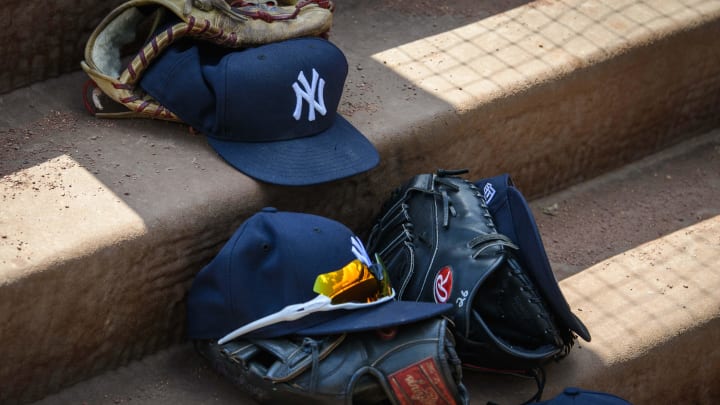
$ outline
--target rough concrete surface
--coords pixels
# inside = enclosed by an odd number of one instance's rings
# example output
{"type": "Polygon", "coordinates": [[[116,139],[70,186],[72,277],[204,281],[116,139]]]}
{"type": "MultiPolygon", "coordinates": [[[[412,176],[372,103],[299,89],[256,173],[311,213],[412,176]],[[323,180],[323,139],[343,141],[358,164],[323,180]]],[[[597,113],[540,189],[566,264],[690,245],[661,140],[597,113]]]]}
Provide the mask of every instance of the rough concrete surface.
{"type": "Polygon", "coordinates": [[[86,78],[80,71],[0,95],[0,237],[0,358],[1,401],[27,401],[181,341],[183,332],[184,294],[194,274],[208,261],[242,220],[264,205],[324,215],[341,221],[362,234],[389,190],[411,175],[441,168],[469,167],[478,178],[509,171],[529,198],[540,196],[610,170],[718,125],[720,92],[720,3],[709,1],[580,2],[455,2],[451,4],[340,0],[331,37],[346,53],[351,67],[340,110],[378,147],[383,161],[374,171],[347,179],[311,187],[286,188],[255,182],[223,163],[200,135],[192,135],[185,126],[156,121],[102,121],[83,112],[81,90],[86,78]],[[35,337],[33,351],[27,351],[28,337],[35,337]]]}
{"type": "MultiPolygon", "coordinates": [[[[549,256],[563,288],[573,310],[590,328],[593,339],[589,344],[580,340],[567,359],[548,367],[547,397],[556,394],[563,386],[574,385],[616,393],[638,404],[663,403],[711,404],[720,400],[720,391],[715,383],[720,376],[720,350],[707,344],[720,338],[720,303],[715,292],[720,283],[715,267],[720,254],[720,131],[714,131],[609,174],[531,202],[549,256]]],[[[183,343],[45,398],[35,405],[145,403],[151,404],[253,403],[249,398],[210,370],[194,352],[189,343],[183,343]]],[[[504,404],[517,403],[533,393],[534,383],[515,378],[466,373],[465,382],[470,389],[473,404],[485,404],[489,399],[504,404]]]]}
{"type": "Polygon", "coordinates": [[[0,7],[0,19],[9,23],[0,34],[0,75],[0,94],[40,81],[79,69],[78,60],[82,58],[85,42],[94,28],[105,15],[123,0],[109,0],[100,2],[92,0],[58,0],[47,2],[40,2],[17,0],[6,0],[0,7]]]}

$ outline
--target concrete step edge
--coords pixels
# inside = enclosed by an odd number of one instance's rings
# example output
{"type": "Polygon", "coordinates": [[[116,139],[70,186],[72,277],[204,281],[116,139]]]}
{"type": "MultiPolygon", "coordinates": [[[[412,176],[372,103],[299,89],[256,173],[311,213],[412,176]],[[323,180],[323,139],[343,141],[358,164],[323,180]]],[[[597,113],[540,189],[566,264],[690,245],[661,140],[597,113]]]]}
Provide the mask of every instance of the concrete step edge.
{"type": "MultiPolygon", "coordinates": [[[[714,293],[720,285],[720,276],[711,265],[716,262],[720,231],[720,206],[711,204],[716,214],[686,224],[658,238],[640,243],[589,266],[584,270],[561,280],[560,285],[573,310],[587,325],[592,335],[592,342],[578,341],[568,357],[546,367],[547,380],[543,398],[550,398],[570,386],[613,393],[637,404],[664,403],[715,403],[720,397],[720,388],[715,383],[720,377],[720,349],[707,344],[720,338],[720,297],[714,293]]],[[[182,342],[116,370],[109,371],[39,401],[34,405],[51,405],[89,403],[101,405],[121,402],[188,405],[212,400],[214,404],[255,403],[248,395],[211,370],[194,350],[190,342],[182,342]]],[[[667,171],[675,174],[681,182],[688,181],[688,173],[681,174],[678,162],[690,161],[689,165],[696,166],[707,159],[698,155],[697,150],[715,150],[704,156],[715,156],[709,169],[720,167],[720,129],[611,173],[532,202],[533,211],[540,213],[549,202],[562,201],[574,204],[596,193],[611,193],[628,186],[633,178],[641,182],[657,172],[667,171]]],[[[512,377],[466,371],[463,381],[470,391],[472,404],[514,404],[522,402],[534,393],[535,383],[512,377]]],[[[561,229],[545,218],[539,216],[551,257],[561,252],[550,241],[561,238],[561,229]]],[[[597,234],[597,230],[584,229],[585,222],[573,221],[574,232],[597,234]]],[[[707,197],[720,193],[718,179],[709,178],[708,183],[714,190],[707,197]]],[[[578,211],[591,218],[590,207],[580,206],[578,211]]],[[[647,199],[658,198],[657,194],[650,194],[647,199]]]]}

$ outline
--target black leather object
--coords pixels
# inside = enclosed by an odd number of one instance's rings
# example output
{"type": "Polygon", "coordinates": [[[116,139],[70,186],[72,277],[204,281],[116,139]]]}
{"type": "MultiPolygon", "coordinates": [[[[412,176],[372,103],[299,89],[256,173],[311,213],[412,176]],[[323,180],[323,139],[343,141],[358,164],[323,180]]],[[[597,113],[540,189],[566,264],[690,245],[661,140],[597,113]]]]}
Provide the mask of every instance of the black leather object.
{"type": "Polygon", "coordinates": [[[453,335],[448,331],[446,319],[437,317],[391,329],[313,338],[294,337],[250,340],[237,339],[222,345],[207,340],[195,341],[196,348],[215,370],[261,404],[383,404],[424,403],[423,399],[434,398],[430,403],[468,404],[468,394],[462,382],[461,364],[454,350],[453,335]]]}
{"type": "Polygon", "coordinates": [[[387,268],[399,299],[434,302],[448,302],[454,304],[453,320],[458,353],[464,364],[471,367],[498,370],[530,370],[551,359],[563,357],[573,344],[575,337],[567,327],[559,326],[542,296],[517,260],[517,248],[509,238],[497,232],[480,190],[472,183],[456,175],[461,172],[438,171],[438,173],[417,175],[396,190],[383,206],[367,242],[369,254],[378,253],[387,268]]]}

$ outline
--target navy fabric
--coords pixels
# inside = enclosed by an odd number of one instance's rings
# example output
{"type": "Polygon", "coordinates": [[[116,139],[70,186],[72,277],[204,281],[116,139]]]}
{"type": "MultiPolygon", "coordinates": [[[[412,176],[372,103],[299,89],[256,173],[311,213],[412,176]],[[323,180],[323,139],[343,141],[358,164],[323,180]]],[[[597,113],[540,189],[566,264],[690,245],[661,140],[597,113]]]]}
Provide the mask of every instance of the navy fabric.
{"type": "MultiPolygon", "coordinates": [[[[339,269],[356,258],[352,252],[351,231],[343,225],[330,219],[310,214],[283,212],[267,207],[245,221],[212,261],[199,272],[192,285],[187,300],[188,321],[187,334],[192,339],[218,339],[246,324],[279,311],[288,305],[306,302],[316,297],[313,287],[317,275],[339,269]]],[[[295,334],[314,335],[343,333],[389,327],[421,320],[447,312],[453,306],[428,303],[392,301],[355,310],[336,310],[316,313],[292,322],[281,322],[250,333],[246,336],[266,338],[295,334]]]]}
{"type": "Polygon", "coordinates": [[[187,123],[208,136],[209,143],[228,163],[251,177],[274,184],[291,185],[309,185],[343,178],[372,169],[379,163],[379,156],[373,144],[337,112],[348,70],[347,60],[341,50],[325,39],[312,37],[293,39],[241,50],[232,50],[197,41],[181,40],[173,44],[150,65],[139,83],[146,92],[187,123]]]}
{"type": "Polygon", "coordinates": [[[612,394],[588,390],[572,387],[567,387],[564,391],[553,398],[545,401],[538,402],[538,404],[547,405],[631,405],[631,403],[617,396],[612,394]]]}
{"type": "Polygon", "coordinates": [[[547,301],[560,319],[574,332],[588,342],[591,338],[590,333],[580,319],[573,314],[561,290],[552,270],[538,229],[533,214],[524,197],[514,185],[508,174],[502,174],[491,178],[483,179],[474,182],[483,192],[485,199],[499,232],[509,237],[519,248],[519,259],[524,268],[528,269],[530,275],[547,301]]]}

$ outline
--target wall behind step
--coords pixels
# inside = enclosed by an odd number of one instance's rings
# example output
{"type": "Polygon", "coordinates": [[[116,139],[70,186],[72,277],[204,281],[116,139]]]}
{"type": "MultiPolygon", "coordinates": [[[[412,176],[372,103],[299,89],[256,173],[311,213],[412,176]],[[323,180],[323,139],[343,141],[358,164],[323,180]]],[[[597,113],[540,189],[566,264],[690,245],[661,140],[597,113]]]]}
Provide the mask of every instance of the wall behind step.
{"type": "Polygon", "coordinates": [[[83,54],[85,44],[90,34],[105,15],[122,2],[122,0],[63,0],[41,1],[7,0],[0,5],[0,18],[4,28],[0,33],[0,95],[21,87],[79,69],[83,54]]]}

